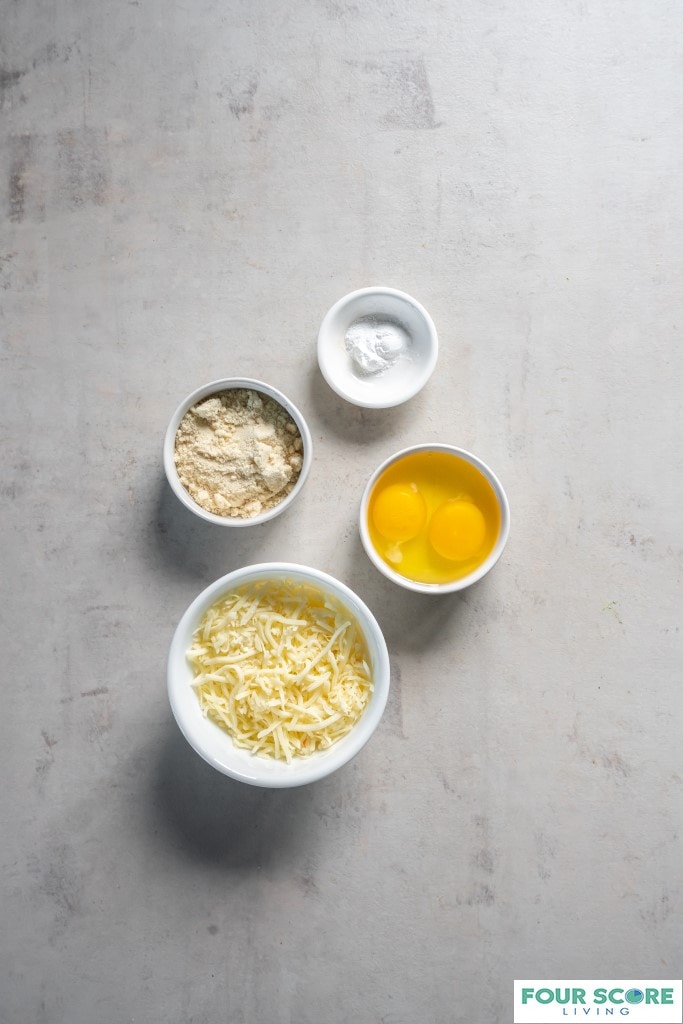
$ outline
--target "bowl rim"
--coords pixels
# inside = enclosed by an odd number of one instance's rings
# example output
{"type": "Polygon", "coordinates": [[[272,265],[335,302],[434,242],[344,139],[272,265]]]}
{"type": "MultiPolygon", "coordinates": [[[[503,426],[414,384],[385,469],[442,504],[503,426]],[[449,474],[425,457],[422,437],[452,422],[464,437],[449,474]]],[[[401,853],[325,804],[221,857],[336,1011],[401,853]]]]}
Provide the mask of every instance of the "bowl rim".
{"type": "Polygon", "coordinates": [[[329,308],[322,321],[318,332],[317,345],[318,365],[325,380],[333,391],[347,401],[359,407],[379,409],[396,407],[413,398],[426,384],[434,371],[438,357],[438,335],[433,320],[424,305],[404,291],[386,286],[377,285],[360,288],[346,294],[339,299],[329,308]],[[427,357],[417,365],[417,371],[413,374],[410,387],[395,397],[383,397],[360,399],[350,394],[339,380],[331,373],[328,365],[326,348],[329,343],[331,322],[341,309],[357,300],[372,295],[388,295],[401,300],[415,308],[425,324],[428,343],[427,357]]]}
{"type": "Polygon", "coordinates": [[[301,491],[310,471],[312,460],[312,437],[307,422],[298,408],[287,396],[268,383],[253,378],[231,377],[214,380],[197,388],[177,406],[169,422],[164,436],[163,449],[163,461],[166,478],[172,490],[185,507],[204,520],[218,525],[238,528],[258,525],[266,522],[285,511],[301,491]],[[220,391],[233,390],[239,388],[254,390],[273,399],[289,413],[296,424],[303,442],[303,456],[302,467],[296,483],[289,494],[272,508],[248,519],[240,519],[220,516],[205,509],[196,502],[180,482],[174,459],[176,434],[181,421],[187,411],[200,400],[220,391]]]}
{"type": "Polygon", "coordinates": [[[374,471],[367,482],[361,498],[359,517],[359,528],[362,545],[371,561],[384,576],[406,589],[425,594],[442,594],[456,592],[472,585],[485,576],[499,560],[508,540],[510,529],[510,508],[506,493],[499,479],[486,463],[477,456],[465,449],[445,443],[423,443],[404,448],[385,459],[374,471]],[[379,476],[390,466],[405,457],[421,451],[434,451],[456,456],[468,462],[481,472],[493,489],[500,509],[501,523],[497,539],[491,552],[481,565],[464,577],[447,583],[425,583],[411,580],[394,571],[379,555],[374,548],[367,525],[367,513],[370,496],[379,476]]]}
{"type": "Polygon", "coordinates": [[[385,709],[390,689],[390,660],[385,638],[374,615],[362,599],[342,581],[320,570],[297,563],[273,561],[240,567],[220,577],[199,593],[185,611],[177,625],[170,645],[167,666],[167,693],[173,715],[182,734],[197,754],[218,771],[238,781],[263,788],[291,788],[317,781],[346,764],[364,747],[378,726],[385,709]],[[364,713],[350,732],[327,750],[289,763],[278,761],[275,769],[272,760],[251,755],[254,772],[250,774],[231,763],[227,754],[234,749],[231,737],[218,726],[202,717],[189,720],[183,709],[183,697],[187,695],[189,680],[186,653],[190,638],[205,611],[229,588],[272,577],[299,579],[303,582],[309,582],[329,592],[350,609],[363,633],[373,662],[373,691],[364,713]],[[205,725],[220,731],[225,741],[226,757],[222,760],[211,752],[202,740],[205,725]],[[259,774],[260,762],[268,766],[259,774]]]}

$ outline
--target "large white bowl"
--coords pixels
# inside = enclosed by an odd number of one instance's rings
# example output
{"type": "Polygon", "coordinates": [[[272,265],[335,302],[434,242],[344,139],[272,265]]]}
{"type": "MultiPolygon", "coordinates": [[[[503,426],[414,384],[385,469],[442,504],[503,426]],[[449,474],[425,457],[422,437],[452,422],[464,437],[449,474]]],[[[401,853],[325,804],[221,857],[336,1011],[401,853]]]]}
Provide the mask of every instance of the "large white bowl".
{"type": "Polygon", "coordinates": [[[195,514],[208,521],[222,526],[241,527],[257,525],[266,522],[283,512],[295,499],[303,487],[310,470],[312,459],[312,439],[307,423],[298,408],[282,393],[267,383],[247,378],[228,378],[217,380],[199,387],[183,400],[175,411],[168,425],[164,440],[163,453],[164,469],[171,488],[182,503],[195,514]],[[211,395],[236,388],[254,390],[272,399],[283,407],[295,422],[302,439],[302,467],[294,488],[275,506],[253,517],[241,518],[217,515],[200,506],[192,497],[180,481],[175,462],[175,441],[178,428],[184,416],[195,404],[211,395]]]}
{"type": "Polygon", "coordinates": [[[510,509],[507,496],[500,481],[491,469],[479,458],[466,450],[447,444],[434,443],[418,445],[403,449],[388,458],[377,468],[368,481],[362,496],[359,519],[359,528],[362,544],[369,558],[383,575],[404,588],[421,593],[442,594],[461,590],[475,583],[488,573],[500,558],[507,542],[510,528],[510,509]],[[396,572],[387,564],[374,547],[368,526],[368,510],[371,494],[379,477],[389,466],[408,456],[420,452],[440,452],[455,456],[469,463],[477,469],[487,481],[492,489],[499,507],[500,515],[500,527],[497,539],[490,553],[481,565],[465,576],[445,583],[424,583],[413,580],[396,572]]]}
{"type": "Polygon", "coordinates": [[[392,288],[375,286],[357,290],[338,300],[325,315],[319,330],[317,346],[318,363],[323,376],[331,388],[344,399],[358,406],[369,408],[387,408],[399,405],[416,395],[426,384],[435,367],[438,354],[438,338],[434,324],[427,310],[416,300],[406,293],[392,288]],[[348,329],[356,320],[365,317],[385,318],[403,325],[411,337],[412,350],[410,359],[402,359],[381,373],[365,375],[357,373],[345,346],[345,336],[348,329]]]}
{"type": "Polygon", "coordinates": [[[295,787],[316,781],[334,772],[357,754],[369,739],[379,723],[386,705],[390,683],[389,656],[384,638],[376,619],[360,598],[341,582],[320,570],[284,562],[272,562],[241,568],[222,577],[208,587],[194,600],[181,619],[172,640],[168,662],[168,692],[172,711],[183,734],[195,751],[217,770],[241,782],[268,788],[295,787]],[[296,758],[290,763],[252,754],[235,746],[227,732],[203,715],[192,684],[193,674],[186,655],[195,631],[206,610],[225,593],[239,585],[269,579],[309,583],[330,594],[348,608],[361,628],[367,645],[374,689],[367,707],[355,726],[347,735],[327,749],[303,758],[296,758]]]}

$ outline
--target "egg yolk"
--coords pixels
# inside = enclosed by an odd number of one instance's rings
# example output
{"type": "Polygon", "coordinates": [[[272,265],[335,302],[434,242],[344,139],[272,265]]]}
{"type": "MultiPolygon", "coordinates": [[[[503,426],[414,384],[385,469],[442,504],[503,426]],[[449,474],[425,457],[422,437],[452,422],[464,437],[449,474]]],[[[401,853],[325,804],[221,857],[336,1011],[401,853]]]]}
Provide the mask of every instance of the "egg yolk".
{"type": "Polygon", "coordinates": [[[372,508],[372,520],[375,527],[385,539],[394,542],[405,542],[415,537],[424,527],[427,517],[427,506],[416,486],[411,484],[395,484],[387,487],[377,495],[372,508]]]}
{"type": "Polygon", "coordinates": [[[484,543],[486,535],[486,525],[484,517],[479,508],[471,502],[463,500],[449,500],[442,504],[433,514],[429,529],[429,541],[438,554],[451,561],[462,561],[475,556],[484,543]]]}

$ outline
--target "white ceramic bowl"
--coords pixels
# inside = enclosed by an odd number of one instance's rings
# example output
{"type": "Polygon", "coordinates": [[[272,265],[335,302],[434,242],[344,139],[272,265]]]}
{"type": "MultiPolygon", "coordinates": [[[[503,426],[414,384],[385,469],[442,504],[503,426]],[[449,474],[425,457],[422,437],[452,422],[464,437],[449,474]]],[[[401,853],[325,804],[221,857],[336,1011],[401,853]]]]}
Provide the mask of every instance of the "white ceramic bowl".
{"type": "Polygon", "coordinates": [[[364,603],[345,584],[316,569],[283,562],[272,562],[241,568],[224,576],[205,589],[192,603],[181,619],[172,640],[168,663],[168,693],[174,716],[185,737],[196,752],[217,770],[241,782],[268,788],[290,788],[314,782],[330,774],[345,764],[361,750],[379,724],[387,701],[390,682],[389,658],[385,641],[377,621],[364,603]],[[303,758],[296,758],[290,763],[252,754],[235,746],[227,732],[203,715],[192,685],[193,673],[186,657],[194,632],[207,609],[226,592],[243,584],[267,579],[292,580],[311,584],[330,594],[350,610],[360,627],[367,643],[374,688],[367,708],[351,731],[328,749],[303,758]]]}
{"type": "Polygon", "coordinates": [[[502,554],[508,539],[510,526],[510,509],[506,494],[499,480],[490,468],[476,456],[460,448],[445,444],[422,444],[403,449],[385,460],[371,476],[362,495],[359,520],[360,535],[363,546],[369,558],[384,576],[406,589],[422,593],[441,594],[462,590],[478,581],[492,569],[502,554]],[[483,563],[465,577],[445,583],[424,583],[412,580],[393,570],[376,551],[367,525],[370,496],[379,477],[391,465],[414,452],[443,452],[456,456],[471,464],[483,475],[490,485],[497,500],[500,512],[500,527],[497,539],[492,550],[483,563]]]}
{"type": "Polygon", "coordinates": [[[248,378],[227,378],[214,381],[198,388],[180,403],[170,421],[164,438],[163,457],[165,473],[171,488],[182,503],[195,514],[208,521],[222,526],[241,527],[257,525],[266,522],[283,512],[295,499],[303,487],[310,470],[312,458],[312,441],[309,428],[298,408],[280,392],[268,384],[248,378]],[[182,484],[179,478],[175,462],[175,438],[180,423],[187,411],[198,402],[216,393],[237,388],[251,389],[269,397],[284,407],[296,424],[303,442],[303,463],[297,482],[289,494],[273,507],[252,518],[237,518],[217,515],[205,509],[196,502],[182,484]]]}
{"type": "Polygon", "coordinates": [[[386,408],[399,405],[416,395],[424,386],[433,372],[438,357],[438,337],[433,321],[425,308],[408,294],[391,288],[381,287],[368,287],[348,294],[335,303],[323,319],[318,335],[317,352],[320,370],[330,387],[343,398],[356,405],[368,408],[386,408]],[[375,317],[395,322],[405,328],[411,339],[410,355],[399,358],[397,362],[380,373],[372,374],[359,373],[345,347],[345,336],[348,329],[356,320],[367,317],[375,317]]]}

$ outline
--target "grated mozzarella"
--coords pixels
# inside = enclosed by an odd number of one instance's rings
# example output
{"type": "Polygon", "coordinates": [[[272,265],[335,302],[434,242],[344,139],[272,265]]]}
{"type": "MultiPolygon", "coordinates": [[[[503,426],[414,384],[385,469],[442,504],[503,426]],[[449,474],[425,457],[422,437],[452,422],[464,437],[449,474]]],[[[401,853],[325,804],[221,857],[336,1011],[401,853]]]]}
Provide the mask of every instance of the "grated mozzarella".
{"type": "Polygon", "coordinates": [[[287,760],[329,747],[349,732],[367,707],[373,688],[364,638],[358,625],[346,607],[311,585],[290,581],[258,581],[227,594],[207,610],[194,634],[188,657],[194,673],[193,683],[203,714],[227,730],[236,745],[257,754],[287,760]]]}

